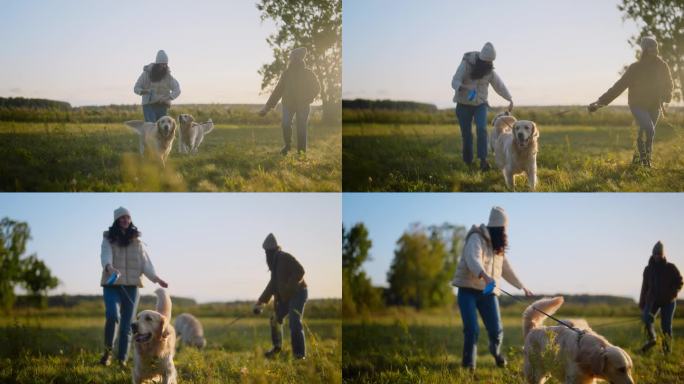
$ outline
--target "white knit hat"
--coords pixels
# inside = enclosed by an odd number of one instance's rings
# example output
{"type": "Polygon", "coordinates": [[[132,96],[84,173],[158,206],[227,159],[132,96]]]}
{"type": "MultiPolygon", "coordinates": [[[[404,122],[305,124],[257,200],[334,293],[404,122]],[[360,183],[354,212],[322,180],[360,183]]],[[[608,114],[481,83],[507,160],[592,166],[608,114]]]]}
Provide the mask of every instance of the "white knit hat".
{"type": "Polygon", "coordinates": [[[658,44],[656,40],[653,36],[645,36],[640,40],[640,45],[643,51],[652,50],[658,51],[658,44]]]}
{"type": "Polygon", "coordinates": [[[278,248],[278,245],[275,236],[271,233],[270,232],[264,241],[262,247],[266,250],[274,250],[278,248]]]}
{"type": "Polygon", "coordinates": [[[491,209],[489,218],[488,227],[507,227],[508,219],[506,214],[503,208],[496,206],[491,209]]]}
{"type": "Polygon", "coordinates": [[[123,207],[118,207],[114,212],[114,221],[118,220],[121,217],[127,215],[130,217],[131,216],[130,211],[123,207]]]}
{"type": "Polygon", "coordinates": [[[305,47],[300,47],[293,49],[290,53],[290,60],[296,59],[301,60],[302,60],[306,57],[307,53],[307,48],[305,47]]]}
{"type": "Polygon", "coordinates": [[[168,64],[168,57],[164,50],[159,50],[156,56],[155,64],[159,64],[163,63],[168,64]]]}
{"type": "Polygon", "coordinates": [[[482,60],[484,61],[491,62],[495,60],[496,56],[496,52],[491,42],[486,42],[485,44],[479,53],[478,57],[482,60]]]}

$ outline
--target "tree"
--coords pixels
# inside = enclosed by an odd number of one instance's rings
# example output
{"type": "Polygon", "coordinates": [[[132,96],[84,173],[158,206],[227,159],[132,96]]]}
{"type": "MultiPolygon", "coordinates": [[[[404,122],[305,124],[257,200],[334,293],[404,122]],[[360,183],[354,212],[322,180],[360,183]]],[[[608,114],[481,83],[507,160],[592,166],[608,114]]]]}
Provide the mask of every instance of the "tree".
{"type": "Polygon", "coordinates": [[[647,35],[654,36],[659,43],[659,51],[662,58],[670,67],[675,85],[675,94],[673,99],[679,101],[683,100],[682,87],[684,83],[684,0],[622,0],[622,4],[618,5],[618,9],[624,13],[623,19],[630,19],[640,24],[641,29],[638,35],[632,36],[629,40],[630,46],[637,47],[642,37],[647,35]]]}
{"type": "Polygon", "coordinates": [[[439,226],[433,226],[426,228],[419,224],[414,224],[399,238],[395,252],[395,257],[391,265],[388,275],[390,301],[394,304],[414,306],[418,310],[431,307],[446,305],[452,303],[454,298],[450,282],[462,249],[462,244],[465,232],[463,227],[445,223],[439,226]]]}
{"type": "Polygon", "coordinates": [[[23,259],[26,249],[26,244],[31,237],[28,223],[14,221],[8,218],[3,218],[0,222],[0,308],[6,311],[12,308],[15,300],[14,289],[17,284],[24,287],[35,296],[46,294],[48,289],[56,288],[58,280],[52,275],[48,267],[33,254],[23,259]]]}
{"type": "Polygon", "coordinates": [[[370,260],[370,256],[369,252],[373,242],[368,237],[368,231],[363,223],[357,223],[347,232],[343,225],[342,232],[343,241],[342,245],[343,285],[343,314],[346,316],[352,316],[358,313],[362,313],[381,307],[382,303],[379,289],[373,287],[369,278],[361,268],[364,262],[370,260]]]}
{"type": "Polygon", "coordinates": [[[270,63],[264,64],[258,72],[262,77],[261,90],[273,88],[287,65],[289,52],[296,47],[303,46],[308,49],[307,62],[317,76],[321,85],[321,93],[319,97],[322,102],[323,114],[323,120],[329,123],[340,124],[341,120],[341,44],[342,0],[301,0],[297,1],[277,0],[261,0],[257,5],[258,10],[262,12],[261,20],[272,19],[276,24],[278,31],[267,38],[267,43],[273,48],[274,60],[270,63]]]}

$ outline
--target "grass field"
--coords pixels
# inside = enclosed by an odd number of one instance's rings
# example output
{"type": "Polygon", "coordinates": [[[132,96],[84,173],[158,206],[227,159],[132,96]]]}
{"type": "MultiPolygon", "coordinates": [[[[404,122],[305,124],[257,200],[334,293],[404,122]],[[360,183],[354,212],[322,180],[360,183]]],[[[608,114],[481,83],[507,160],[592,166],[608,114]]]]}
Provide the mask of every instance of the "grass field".
{"type": "MultiPolygon", "coordinates": [[[[458,125],[345,124],[343,130],[343,191],[507,191],[501,172],[495,168],[483,174],[479,170],[477,162],[469,168],[461,159],[461,137],[458,125]]],[[[663,123],[657,127],[652,169],[630,165],[636,141],[636,128],[632,126],[549,125],[540,124],[540,147],[538,157],[538,191],[684,191],[684,129],[663,123]]],[[[517,176],[516,191],[528,191],[525,176],[517,176]]],[[[489,155],[490,164],[494,164],[493,156],[489,155]]]]}
{"type": "Polygon", "coordinates": [[[341,146],[340,129],[317,125],[309,127],[309,149],[305,156],[293,154],[283,157],[278,153],[283,144],[280,126],[234,126],[217,124],[215,130],[206,137],[198,154],[178,154],[176,141],[165,170],[156,162],[138,156],[138,136],[122,124],[28,123],[0,122],[0,190],[5,191],[220,191],[341,191],[341,146]]]}
{"type": "MultiPolygon", "coordinates": [[[[502,348],[509,362],[507,369],[497,368],[487,348],[488,339],[482,322],[478,344],[477,370],[473,373],[461,368],[462,328],[458,310],[449,313],[425,315],[404,315],[384,316],[363,320],[345,321],[343,327],[344,340],[343,353],[343,379],[345,383],[482,383],[525,384],[522,372],[522,322],[519,316],[504,315],[504,339],[502,348]]],[[[684,321],[676,318],[673,331],[675,338],[673,354],[665,357],[657,346],[644,356],[636,352],[645,339],[641,325],[636,318],[588,317],[588,324],[612,343],[621,347],[629,353],[634,362],[633,377],[638,384],[669,384],[684,383],[684,345],[681,341],[684,336],[684,321]]],[[[562,382],[552,378],[548,384],[557,384],[562,382]]],[[[558,314],[563,317],[562,310],[558,314]]]]}
{"type": "MultiPolygon", "coordinates": [[[[270,348],[270,334],[267,316],[257,318],[242,319],[229,326],[230,318],[202,318],[208,345],[201,351],[189,347],[181,348],[174,359],[179,376],[179,383],[216,384],[229,382],[256,383],[341,383],[341,321],[330,319],[305,319],[307,350],[307,360],[292,360],[288,333],[285,323],[284,342],[285,351],[275,360],[266,360],[262,352],[270,348]]],[[[0,383],[62,383],[66,384],[93,383],[131,383],[131,367],[124,369],[113,363],[110,367],[99,366],[98,361],[102,351],[104,317],[0,317],[0,383]]]]}

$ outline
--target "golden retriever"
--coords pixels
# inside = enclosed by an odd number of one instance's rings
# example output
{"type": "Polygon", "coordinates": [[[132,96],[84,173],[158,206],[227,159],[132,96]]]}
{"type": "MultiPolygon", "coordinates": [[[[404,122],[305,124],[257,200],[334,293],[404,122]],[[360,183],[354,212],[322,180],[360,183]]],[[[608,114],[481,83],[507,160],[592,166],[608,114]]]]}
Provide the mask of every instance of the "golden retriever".
{"type": "Polygon", "coordinates": [[[177,339],[183,342],[183,344],[189,345],[201,349],[206,346],[206,340],[204,337],[203,328],[199,320],[189,313],[179,314],[174,323],[174,327],[176,331],[177,339]]]}
{"type": "Polygon", "coordinates": [[[538,128],[534,122],[526,120],[517,120],[512,116],[508,114],[500,115],[493,122],[494,127],[490,138],[491,146],[494,150],[496,165],[503,173],[504,179],[507,187],[514,190],[515,186],[514,181],[515,174],[526,173],[530,190],[535,190],[537,183],[537,169],[536,158],[538,150],[538,142],[539,132],[538,128]]]}
{"type": "Polygon", "coordinates": [[[163,116],[154,123],[138,120],[126,121],[124,124],[133,129],[140,136],[139,145],[140,154],[143,155],[146,147],[152,150],[156,157],[158,156],[164,167],[165,162],[171,151],[176,132],[176,122],[171,116],[163,116]]]}
{"type": "Polygon", "coordinates": [[[542,384],[551,376],[567,384],[595,384],[597,379],[605,380],[613,384],[634,384],[631,374],[632,361],[629,355],[622,349],[609,343],[605,338],[592,331],[584,320],[564,321],[577,330],[560,325],[554,326],[542,326],[545,316],[532,307],[553,315],[564,302],[563,297],[558,297],[541,299],[528,306],[523,315],[524,351],[524,364],[523,369],[526,381],[530,384],[542,384]]]}
{"type": "Polygon", "coordinates": [[[133,358],[134,364],[132,374],[134,384],[140,384],[147,380],[161,378],[161,384],[177,384],[177,374],[173,360],[176,340],[175,331],[170,322],[172,305],[170,297],[164,289],[159,288],[155,292],[157,296],[157,311],[147,310],[141,311],[136,317],[136,321],[131,324],[134,340],[134,354],[133,358]]]}
{"type": "Polygon", "coordinates": [[[198,149],[204,138],[204,137],[214,129],[214,125],[211,119],[204,123],[197,123],[192,115],[186,114],[179,114],[178,119],[180,124],[178,148],[180,153],[189,153],[187,152],[197,153],[198,149]]]}

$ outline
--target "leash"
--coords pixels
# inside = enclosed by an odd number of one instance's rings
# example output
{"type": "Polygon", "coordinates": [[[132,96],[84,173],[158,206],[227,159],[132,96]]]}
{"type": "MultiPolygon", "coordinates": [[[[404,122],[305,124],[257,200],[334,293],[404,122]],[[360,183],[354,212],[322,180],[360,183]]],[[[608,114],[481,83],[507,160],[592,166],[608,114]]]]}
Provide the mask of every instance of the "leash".
{"type": "Polygon", "coordinates": [[[226,327],[228,327],[235,323],[236,322],[244,318],[245,317],[247,316],[245,315],[241,315],[239,316],[234,319],[229,323],[228,323],[226,327]]]}

